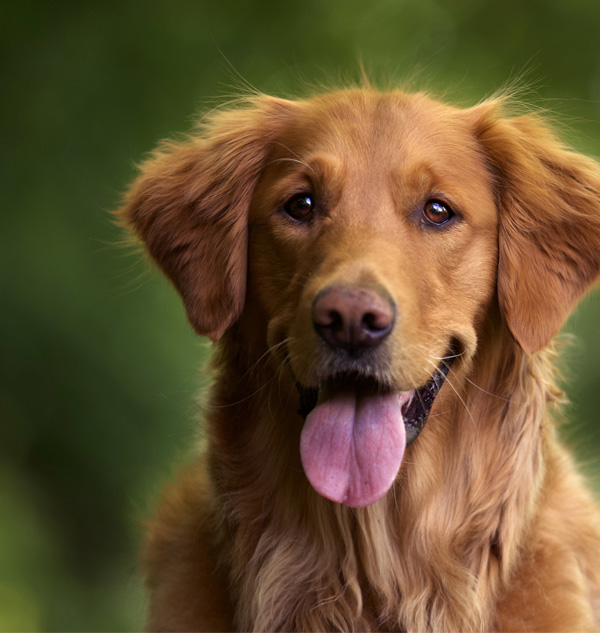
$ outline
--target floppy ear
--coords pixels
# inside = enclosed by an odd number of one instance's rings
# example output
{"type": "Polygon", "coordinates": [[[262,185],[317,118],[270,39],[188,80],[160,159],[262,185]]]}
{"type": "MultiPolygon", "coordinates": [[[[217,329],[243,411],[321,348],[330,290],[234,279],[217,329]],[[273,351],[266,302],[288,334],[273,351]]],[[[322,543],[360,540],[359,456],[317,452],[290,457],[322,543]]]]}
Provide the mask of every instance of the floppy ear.
{"type": "Polygon", "coordinates": [[[183,300],[190,321],[197,333],[217,340],[240,315],[245,297],[247,257],[247,214],[254,189],[272,140],[293,104],[288,101],[262,96],[251,99],[246,107],[219,111],[211,116],[200,130],[182,142],[165,142],[141,165],[141,173],[129,190],[123,208],[117,213],[141,238],[150,254],[176,286],[183,300]]]}
{"type": "Polygon", "coordinates": [[[476,134],[486,154],[495,182],[499,221],[498,296],[501,311],[514,337],[524,350],[530,354],[542,349],[561,328],[576,303],[600,273],[600,169],[597,163],[564,147],[540,117],[531,114],[512,118],[502,116],[501,102],[491,101],[472,109],[476,116],[476,134]]]}

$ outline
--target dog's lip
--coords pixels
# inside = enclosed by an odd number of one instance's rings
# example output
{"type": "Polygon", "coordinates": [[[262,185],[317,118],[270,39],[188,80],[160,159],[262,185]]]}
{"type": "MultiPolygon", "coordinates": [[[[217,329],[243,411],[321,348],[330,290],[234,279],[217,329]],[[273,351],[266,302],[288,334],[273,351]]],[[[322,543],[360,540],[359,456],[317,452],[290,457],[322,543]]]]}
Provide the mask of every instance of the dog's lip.
{"type": "MultiPolygon", "coordinates": [[[[406,446],[414,442],[424,428],[435,399],[444,383],[447,375],[456,357],[456,353],[452,349],[437,367],[431,379],[421,386],[410,391],[411,395],[410,399],[403,405],[402,410],[406,434],[406,446]]],[[[339,373],[325,380],[317,387],[307,387],[296,381],[296,385],[299,395],[299,403],[298,414],[305,418],[316,407],[320,400],[326,400],[330,394],[351,390],[360,393],[377,393],[384,394],[399,391],[371,376],[362,376],[352,372],[348,373],[339,373]]]]}

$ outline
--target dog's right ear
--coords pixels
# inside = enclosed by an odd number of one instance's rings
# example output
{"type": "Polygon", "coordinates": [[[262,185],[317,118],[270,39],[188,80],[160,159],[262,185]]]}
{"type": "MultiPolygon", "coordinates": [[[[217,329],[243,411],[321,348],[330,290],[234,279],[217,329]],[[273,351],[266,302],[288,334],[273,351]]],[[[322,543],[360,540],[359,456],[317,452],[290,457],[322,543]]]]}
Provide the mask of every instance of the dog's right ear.
{"type": "Polygon", "coordinates": [[[132,226],[152,257],[162,268],[181,294],[190,321],[197,333],[218,340],[241,313],[246,289],[247,245],[247,214],[253,192],[272,141],[295,105],[291,102],[264,96],[250,98],[246,107],[216,111],[199,130],[182,142],[165,142],[141,165],[141,173],[129,190],[124,206],[116,213],[126,225],[132,226]]]}

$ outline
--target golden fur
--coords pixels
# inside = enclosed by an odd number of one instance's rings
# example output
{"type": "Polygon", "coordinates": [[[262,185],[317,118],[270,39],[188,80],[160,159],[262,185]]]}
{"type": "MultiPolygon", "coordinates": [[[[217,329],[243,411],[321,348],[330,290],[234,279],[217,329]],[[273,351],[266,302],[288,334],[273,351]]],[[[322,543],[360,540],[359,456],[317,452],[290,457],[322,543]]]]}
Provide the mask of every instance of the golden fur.
{"type": "Polygon", "coordinates": [[[150,601],[148,628],[156,631],[234,630],[580,631],[600,628],[600,516],[556,433],[554,417],[562,396],[556,385],[554,336],[600,271],[600,169],[596,163],[562,146],[538,115],[508,116],[501,98],[467,109],[454,108],[423,95],[355,88],[295,102],[256,95],[243,105],[214,112],[186,141],[164,143],[144,164],[121,213],[180,292],[193,328],[217,342],[212,360],[214,384],[205,410],[206,446],[167,491],[150,529],[145,561],[150,601]],[[382,288],[399,309],[394,331],[374,355],[367,371],[383,383],[407,390],[426,383],[454,340],[460,351],[420,437],[408,448],[393,488],[372,506],[352,508],[323,499],[308,483],[298,454],[302,427],[295,381],[312,386],[334,371],[336,355],[319,341],[310,314],[316,293],[334,283],[382,288]],[[450,228],[424,226],[420,213],[427,198],[445,197],[460,213],[450,228]],[[308,190],[318,200],[318,214],[309,222],[296,222],[282,211],[291,195],[308,190]]]}

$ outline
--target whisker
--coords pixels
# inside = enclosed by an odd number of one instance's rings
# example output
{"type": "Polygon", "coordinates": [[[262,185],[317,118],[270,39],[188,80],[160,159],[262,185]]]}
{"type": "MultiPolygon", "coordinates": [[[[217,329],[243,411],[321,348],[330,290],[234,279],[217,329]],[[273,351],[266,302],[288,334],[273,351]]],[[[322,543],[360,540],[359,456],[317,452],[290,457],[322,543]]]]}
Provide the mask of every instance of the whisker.
{"type": "Polygon", "coordinates": [[[255,396],[261,392],[273,382],[276,377],[275,373],[273,376],[257,389],[252,393],[243,398],[233,402],[229,402],[223,405],[211,405],[207,407],[212,410],[216,410],[225,409],[241,404],[251,399],[255,396]]]}
{"type": "MultiPolygon", "coordinates": [[[[271,144],[276,145],[277,145],[285,149],[286,150],[297,159],[301,162],[302,162],[299,155],[292,149],[290,147],[283,143],[278,141],[275,141],[271,144]]],[[[306,163],[302,163],[306,166],[313,171],[314,171],[312,167],[306,163]]]]}
{"type": "Polygon", "coordinates": [[[474,387],[485,394],[502,401],[509,402],[514,402],[513,399],[498,395],[486,390],[478,385],[466,376],[464,379],[474,387]]]}
{"type": "Polygon", "coordinates": [[[448,375],[446,381],[451,388],[455,393],[457,397],[462,404],[469,418],[473,424],[474,428],[477,428],[477,425],[468,405],[453,384],[448,375]]]}
{"type": "Polygon", "coordinates": [[[431,419],[432,418],[439,417],[447,415],[451,413],[451,410],[444,410],[446,411],[441,411],[434,413],[430,414],[429,418],[431,419]]]}
{"type": "Polygon", "coordinates": [[[442,345],[446,346],[448,342],[447,341],[446,339],[441,337],[433,332],[426,330],[422,328],[417,328],[417,332],[418,331],[442,345]]]}
{"type": "Polygon", "coordinates": [[[293,158],[286,157],[282,158],[274,159],[268,162],[265,166],[267,166],[275,163],[286,162],[291,162],[300,164],[306,167],[312,171],[314,171],[310,166],[303,161],[293,158]]]}
{"type": "MultiPolygon", "coordinates": [[[[469,407],[457,389],[452,383],[451,377],[450,375],[452,371],[450,366],[448,374],[445,380],[454,392],[459,400],[462,404],[471,421],[472,421],[476,428],[476,423],[474,418],[471,412],[469,407]]],[[[427,359],[426,360],[437,369],[437,367],[434,362],[427,359]]]]}
{"type": "MultiPolygon", "coordinates": [[[[281,380],[281,376],[285,367],[287,367],[288,360],[286,356],[280,364],[278,368],[268,380],[252,393],[242,399],[223,405],[212,405],[211,409],[223,409],[241,404],[253,398],[253,397],[261,392],[277,379],[281,380]]],[[[251,373],[256,370],[260,363],[266,359],[273,352],[286,344],[292,339],[289,337],[272,346],[263,353],[257,361],[253,363],[243,375],[242,378],[246,378],[251,373]]]]}
{"type": "Polygon", "coordinates": [[[270,355],[281,347],[286,345],[292,340],[291,337],[288,337],[275,344],[266,350],[248,369],[243,375],[242,378],[246,377],[251,373],[255,371],[259,365],[266,357],[270,355]]]}
{"type": "MultiPolygon", "coordinates": [[[[465,354],[465,351],[458,352],[454,354],[450,354],[446,356],[435,356],[431,351],[431,350],[424,345],[417,343],[413,345],[425,351],[426,351],[429,356],[434,360],[444,361],[459,358],[465,354]]],[[[441,338],[440,341],[441,343],[441,338]]]]}
{"type": "Polygon", "coordinates": [[[282,380],[284,375],[284,371],[289,365],[289,359],[286,355],[275,372],[278,378],[277,385],[277,392],[279,397],[279,401],[280,407],[283,411],[284,407],[282,396],[282,380]]]}

